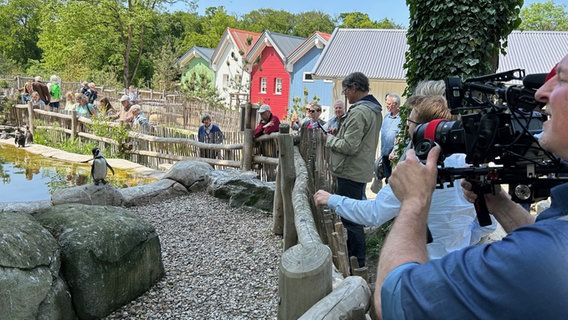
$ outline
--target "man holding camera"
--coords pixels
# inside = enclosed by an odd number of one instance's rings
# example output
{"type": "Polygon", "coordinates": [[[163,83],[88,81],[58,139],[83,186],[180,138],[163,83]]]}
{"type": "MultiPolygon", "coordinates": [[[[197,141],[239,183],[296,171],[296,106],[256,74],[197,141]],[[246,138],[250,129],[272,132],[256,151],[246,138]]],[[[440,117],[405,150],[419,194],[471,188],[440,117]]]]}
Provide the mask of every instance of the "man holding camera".
{"type": "MultiPolygon", "coordinates": [[[[426,249],[426,221],[433,193],[437,180],[437,162],[441,148],[435,147],[430,151],[425,167],[418,161],[413,150],[408,150],[406,159],[398,164],[389,181],[394,193],[401,202],[399,215],[392,228],[382,249],[379,264],[374,302],[379,318],[396,319],[472,319],[565,319],[568,315],[568,253],[568,182],[551,189],[552,204],[550,208],[539,215],[536,219],[520,206],[512,201],[507,193],[499,188],[494,195],[484,194],[488,209],[510,234],[501,241],[467,248],[449,254],[441,259],[429,261],[426,249]]],[[[547,104],[547,112],[551,118],[543,124],[543,134],[539,140],[543,147],[564,159],[568,159],[568,129],[565,124],[568,120],[568,57],[567,55],[550,74],[535,96],[537,100],[547,104]]],[[[471,183],[463,181],[462,185],[466,199],[473,203],[478,196],[471,191],[471,183]]]]}

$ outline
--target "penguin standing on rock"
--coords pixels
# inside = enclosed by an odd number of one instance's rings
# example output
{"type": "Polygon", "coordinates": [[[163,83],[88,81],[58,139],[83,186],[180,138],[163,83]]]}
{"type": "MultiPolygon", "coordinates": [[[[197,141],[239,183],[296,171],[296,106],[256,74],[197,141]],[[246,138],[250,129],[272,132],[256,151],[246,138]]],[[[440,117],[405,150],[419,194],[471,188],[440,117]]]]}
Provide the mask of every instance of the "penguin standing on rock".
{"type": "Polygon", "coordinates": [[[93,160],[91,171],[91,176],[93,179],[95,185],[97,185],[101,182],[104,184],[108,183],[105,179],[107,175],[107,166],[111,171],[114,176],[115,173],[112,167],[108,163],[104,157],[100,149],[98,148],[92,148],[93,158],[82,162],[87,162],[93,160]]]}

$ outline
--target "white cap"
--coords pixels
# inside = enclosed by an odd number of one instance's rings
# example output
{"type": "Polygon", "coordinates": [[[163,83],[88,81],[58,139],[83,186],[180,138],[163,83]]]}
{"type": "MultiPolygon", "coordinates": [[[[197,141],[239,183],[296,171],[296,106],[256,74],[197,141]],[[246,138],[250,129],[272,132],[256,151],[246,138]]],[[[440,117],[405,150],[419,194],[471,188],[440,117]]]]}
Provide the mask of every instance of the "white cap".
{"type": "Polygon", "coordinates": [[[127,95],[122,95],[120,99],[118,100],[121,102],[125,101],[130,100],[129,96],[127,95]]]}
{"type": "Polygon", "coordinates": [[[264,104],[258,109],[258,113],[262,113],[267,111],[271,111],[271,109],[269,105],[265,104],[264,104]]]}

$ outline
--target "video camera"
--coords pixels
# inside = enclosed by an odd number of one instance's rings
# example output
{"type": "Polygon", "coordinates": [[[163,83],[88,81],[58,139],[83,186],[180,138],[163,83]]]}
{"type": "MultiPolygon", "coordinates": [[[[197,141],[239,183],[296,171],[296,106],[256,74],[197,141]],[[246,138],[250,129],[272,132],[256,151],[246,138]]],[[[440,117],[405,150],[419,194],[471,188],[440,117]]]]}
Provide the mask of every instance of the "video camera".
{"type": "MultiPolygon", "coordinates": [[[[495,191],[494,186],[498,184],[508,184],[510,193],[516,202],[528,203],[549,197],[551,187],[568,181],[564,173],[568,173],[568,165],[540,146],[537,136],[541,133],[543,122],[547,120],[547,116],[541,112],[542,105],[535,100],[535,92],[544,82],[546,74],[525,75],[524,69],[518,69],[469,79],[462,82],[460,78],[446,78],[446,98],[452,114],[460,114],[462,119],[455,121],[438,119],[417,126],[412,138],[417,156],[422,160],[426,159],[428,153],[436,144],[441,147],[440,159],[455,153],[464,153],[470,167],[458,168],[441,167],[438,171],[438,183],[441,188],[445,182],[453,183],[454,179],[464,178],[474,182],[474,191],[479,195],[495,191]],[[523,85],[506,85],[505,82],[522,81],[523,85]]],[[[487,225],[491,223],[482,195],[479,203],[475,203],[480,225],[487,225]]]]}

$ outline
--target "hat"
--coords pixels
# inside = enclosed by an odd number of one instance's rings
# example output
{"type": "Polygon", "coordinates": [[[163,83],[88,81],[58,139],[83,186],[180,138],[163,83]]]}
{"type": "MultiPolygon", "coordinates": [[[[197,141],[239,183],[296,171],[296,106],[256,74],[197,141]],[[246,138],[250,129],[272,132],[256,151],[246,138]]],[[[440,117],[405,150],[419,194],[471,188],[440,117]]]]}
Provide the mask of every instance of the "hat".
{"type": "Polygon", "coordinates": [[[56,82],[58,81],[58,77],[56,75],[52,75],[50,78],[51,83],[52,82],[56,82]]]}
{"type": "Polygon", "coordinates": [[[43,79],[41,76],[35,76],[34,79],[36,82],[40,82],[44,80],[43,79]]]}
{"type": "Polygon", "coordinates": [[[125,101],[130,100],[129,96],[127,95],[122,95],[120,99],[118,100],[121,102],[125,101]]]}
{"type": "Polygon", "coordinates": [[[264,104],[258,109],[258,113],[262,113],[267,111],[271,111],[271,109],[269,105],[265,104],[264,104]]]}

